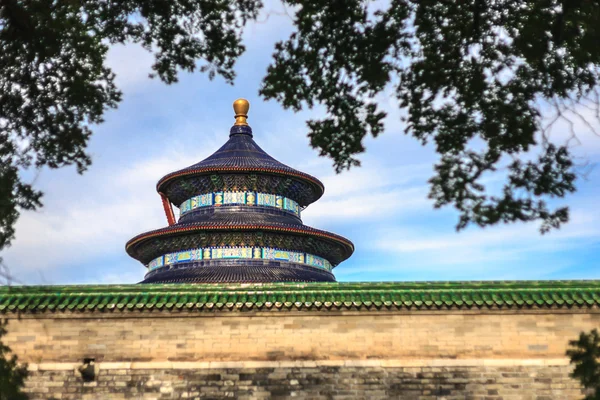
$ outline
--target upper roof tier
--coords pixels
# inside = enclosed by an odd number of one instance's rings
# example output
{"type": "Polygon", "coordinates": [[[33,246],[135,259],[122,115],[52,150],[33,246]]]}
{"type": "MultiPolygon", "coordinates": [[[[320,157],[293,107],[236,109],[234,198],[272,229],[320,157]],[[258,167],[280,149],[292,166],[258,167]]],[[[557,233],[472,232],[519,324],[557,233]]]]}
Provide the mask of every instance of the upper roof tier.
{"type": "Polygon", "coordinates": [[[157,192],[165,194],[172,203],[177,206],[192,197],[201,194],[223,190],[236,191],[243,191],[248,190],[285,196],[294,200],[304,207],[319,199],[323,195],[324,186],[317,178],[292,168],[276,160],[259,147],[253,140],[252,130],[245,121],[246,115],[239,110],[240,105],[247,105],[247,101],[240,99],[233,104],[236,112],[236,124],[231,128],[229,140],[218,150],[207,158],[186,168],[171,173],[160,179],[157,185],[157,192]]]}

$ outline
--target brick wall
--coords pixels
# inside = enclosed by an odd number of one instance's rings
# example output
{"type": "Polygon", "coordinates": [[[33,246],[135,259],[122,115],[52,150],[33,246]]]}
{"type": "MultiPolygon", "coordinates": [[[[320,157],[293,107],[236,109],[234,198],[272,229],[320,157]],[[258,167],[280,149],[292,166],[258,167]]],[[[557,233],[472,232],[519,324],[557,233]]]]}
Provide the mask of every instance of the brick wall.
{"type": "Polygon", "coordinates": [[[46,400],[51,398],[72,400],[103,399],[284,399],[290,398],[311,400],[374,399],[431,400],[437,399],[504,400],[530,399],[535,400],[557,400],[580,399],[584,396],[577,383],[568,378],[569,367],[565,366],[431,367],[388,367],[332,365],[328,366],[284,366],[274,365],[270,367],[252,368],[187,368],[183,369],[147,368],[101,368],[95,381],[84,384],[73,370],[37,370],[29,380],[27,389],[32,400],[46,400]]]}
{"type": "Polygon", "coordinates": [[[11,318],[5,342],[26,362],[76,362],[90,356],[100,361],[204,361],[269,360],[420,359],[455,358],[563,358],[568,341],[577,337],[580,332],[600,327],[600,314],[594,309],[584,313],[570,312],[439,312],[427,313],[422,311],[411,313],[387,312],[294,312],[248,313],[224,312],[212,314],[192,313],[138,313],[48,314],[11,318]]]}
{"type": "Polygon", "coordinates": [[[370,398],[515,400],[520,399],[577,399],[582,397],[579,385],[568,377],[569,366],[564,354],[569,340],[576,338],[579,332],[600,328],[600,314],[597,309],[573,310],[534,311],[450,311],[290,312],[166,312],[48,313],[10,318],[5,341],[22,360],[29,363],[32,374],[27,386],[35,398],[93,399],[210,398],[286,398],[294,395],[307,399],[370,398]],[[85,358],[95,358],[98,379],[86,384],[75,370],[85,358]]]}

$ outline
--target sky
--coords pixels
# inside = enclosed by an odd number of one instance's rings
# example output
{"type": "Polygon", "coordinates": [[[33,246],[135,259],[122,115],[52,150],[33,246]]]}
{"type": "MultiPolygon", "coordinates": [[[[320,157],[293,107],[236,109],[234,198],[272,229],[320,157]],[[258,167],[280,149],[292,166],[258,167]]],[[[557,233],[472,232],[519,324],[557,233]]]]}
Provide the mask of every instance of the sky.
{"type": "MultiPolygon", "coordinates": [[[[577,121],[575,127],[581,143],[573,147],[580,163],[588,165],[586,176],[578,179],[578,192],[555,203],[570,205],[572,221],[559,230],[540,236],[538,223],[505,225],[484,228],[472,227],[457,233],[455,229],[459,214],[451,208],[434,209],[432,201],[427,198],[428,184],[437,157],[433,149],[404,134],[398,107],[393,97],[380,95],[379,104],[388,114],[385,134],[365,140],[366,152],[359,157],[363,166],[336,175],[329,159],[320,157],[309,145],[305,120],[324,116],[320,108],[298,113],[284,109],[274,101],[266,102],[257,96],[260,84],[270,62],[274,43],[287,37],[291,31],[291,21],[278,10],[267,5],[268,21],[248,26],[244,35],[247,50],[237,63],[237,77],[234,87],[217,78],[211,82],[204,73],[181,73],[179,83],[170,86],[148,77],[153,57],[136,45],[114,46],[109,53],[109,64],[117,74],[117,82],[124,95],[118,109],[109,111],[103,124],[96,126],[88,148],[94,163],[82,176],[73,167],[40,171],[34,183],[44,191],[44,207],[36,212],[22,212],[12,246],[0,254],[17,282],[25,284],[102,284],[135,283],[144,279],[145,267],[127,255],[124,248],[126,241],[142,232],[166,226],[167,222],[155,184],[162,176],[202,160],[218,149],[228,138],[229,129],[234,121],[231,103],[240,96],[250,100],[249,123],[253,129],[255,141],[268,153],[283,163],[317,177],[325,184],[325,195],[301,213],[305,224],[342,235],[355,243],[355,254],[333,270],[338,281],[536,280],[549,279],[600,279],[600,170],[594,166],[600,159],[600,139],[577,121]]],[[[570,135],[565,123],[554,126],[552,137],[559,143],[570,135]]],[[[600,122],[592,122],[600,132],[600,122]]]]}

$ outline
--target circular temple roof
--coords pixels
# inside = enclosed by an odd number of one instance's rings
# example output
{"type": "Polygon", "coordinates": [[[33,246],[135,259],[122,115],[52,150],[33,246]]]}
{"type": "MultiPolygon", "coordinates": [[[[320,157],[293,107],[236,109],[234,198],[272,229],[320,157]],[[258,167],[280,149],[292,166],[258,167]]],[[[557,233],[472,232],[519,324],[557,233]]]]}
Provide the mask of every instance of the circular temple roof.
{"type": "MultiPolygon", "coordinates": [[[[232,126],[229,140],[219,149],[206,159],[188,167],[171,173],[160,179],[157,185],[157,191],[166,195],[173,204],[177,205],[191,197],[201,193],[196,193],[195,185],[186,181],[192,178],[204,175],[209,176],[215,174],[249,174],[272,175],[289,178],[292,183],[287,186],[303,186],[298,191],[309,195],[296,198],[293,193],[289,196],[293,198],[303,207],[317,200],[323,195],[324,185],[315,177],[292,168],[278,161],[269,155],[256,144],[252,137],[252,129],[248,126],[232,126]]],[[[275,187],[270,191],[274,193],[277,188],[275,187]]]]}
{"type": "MultiPolygon", "coordinates": [[[[354,245],[347,239],[338,235],[303,225],[292,225],[274,222],[262,224],[254,224],[250,221],[238,221],[234,220],[227,221],[220,220],[201,223],[177,224],[163,228],[143,233],[129,240],[126,245],[126,250],[130,256],[137,259],[143,263],[147,263],[157,256],[166,252],[167,248],[171,251],[188,248],[192,244],[204,246],[203,240],[210,240],[211,233],[226,232],[244,232],[253,233],[257,232],[270,233],[292,237],[304,237],[314,245],[324,244],[325,252],[313,249],[315,254],[328,258],[332,264],[336,265],[350,257],[354,250],[354,245]],[[201,235],[194,238],[194,234],[201,235]]],[[[262,238],[254,238],[244,237],[245,244],[253,246],[252,240],[266,240],[262,238]]],[[[307,245],[302,241],[298,241],[296,245],[302,248],[307,245]]],[[[231,245],[240,245],[239,242],[231,245]]]]}

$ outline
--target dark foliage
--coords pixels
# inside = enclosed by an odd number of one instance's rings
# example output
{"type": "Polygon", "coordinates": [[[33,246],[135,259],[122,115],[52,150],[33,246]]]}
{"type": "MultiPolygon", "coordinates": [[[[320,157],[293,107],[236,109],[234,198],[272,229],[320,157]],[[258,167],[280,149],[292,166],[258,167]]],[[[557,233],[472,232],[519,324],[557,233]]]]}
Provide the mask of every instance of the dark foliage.
{"type": "Polygon", "coordinates": [[[296,31],[286,42],[279,42],[261,92],[267,98],[274,98],[296,111],[320,102],[328,111],[328,118],[309,121],[311,144],[333,160],[337,171],[360,164],[354,155],[363,151],[362,141],[367,134],[376,136],[383,131],[384,112],[379,109],[376,98],[391,89],[405,114],[406,132],[424,143],[432,142],[440,157],[432,179],[430,196],[438,207],[453,205],[460,213],[459,230],[472,223],[483,226],[504,222],[541,220],[541,232],[557,227],[568,220],[568,208],[549,209],[546,198],[561,197],[575,189],[572,157],[565,145],[558,146],[544,140],[541,108],[544,103],[552,104],[561,117],[577,103],[591,100],[597,107],[596,94],[600,61],[600,3],[593,1],[422,1],[392,0],[388,7],[371,13],[367,2],[356,0],[291,0],[286,2],[301,6],[295,16],[296,31]],[[500,195],[493,196],[483,183],[484,174],[500,170],[505,183],[500,195]],[[539,158],[531,160],[524,153],[539,152],[539,158]]]}
{"type": "MultiPolygon", "coordinates": [[[[440,157],[430,182],[435,207],[452,205],[460,212],[458,230],[472,224],[481,226],[522,221],[540,221],[542,233],[569,220],[568,207],[552,208],[547,201],[575,191],[574,162],[566,144],[548,141],[542,110],[553,110],[557,119],[564,118],[580,104],[596,106],[600,60],[600,3],[592,0],[538,0],[516,2],[505,0],[433,1],[394,0],[375,12],[365,0],[282,0],[289,7],[296,30],[288,40],[278,43],[260,92],[265,99],[277,99],[284,107],[296,110],[321,104],[329,111],[326,118],[308,121],[310,143],[324,155],[332,158],[337,171],[359,165],[356,155],[364,151],[363,138],[383,133],[386,114],[377,103],[391,93],[405,116],[406,132],[423,143],[432,143],[440,157]],[[498,195],[483,184],[492,172],[503,181],[498,195]]],[[[111,43],[139,42],[156,55],[155,74],[166,83],[177,82],[177,70],[198,70],[233,81],[235,60],[242,53],[241,32],[247,20],[255,20],[263,4],[258,0],[125,0],[31,1],[0,0],[0,248],[10,241],[19,209],[39,208],[41,194],[20,178],[19,171],[30,166],[55,168],[73,164],[82,172],[91,162],[85,151],[91,124],[100,123],[107,108],[115,107],[121,98],[111,71],[105,65],[106,52],[111,43]]]]}
{"type": "MultiPolygon", "coordinates": [[[[9,356],[11,349],[0,340],[0,400],[27,400],[28,396],[22,392],[25,380],[28,376],[27,365],[17,365],[18,360],[16,355],[9,356]]],[[[7,333],[6,329],[7,321],[0,323],[0,339],[7,333]]]]}
{"type": "Polygon", "coordinates": [[[256,18],[261,5],[259,0],[164,0],[154,1],[132,0],[71,0],[59,1],[37,0],[0,0],[0,249],[8,244],[14,235],[14,225],[21,209],[30,210],[41,206],[41,193],[20,178],[19,171],[32,166],[56,168],[73,164],[82,173],[92,161],[85,150],[91,134],[91,125],[101,123],[103,114],[107,109],[116,107],[122,96],[114,83],[114,73],[105,65],[107,52],[110,44],[132,42],[139,43],[155,54],[154,72],[165,83],[177,82],[177,69],[207,72],[211,79],[218,74],[231,84],[235,76],[233,69],[236,59],[244,50],[241,40],[241,29],[247,20],[256,18]]]}
{"type": "Polygon", "coordinates": [[[571,374],[573,378],[577,379],[582,383],[583,387],[591,391],[593,393],[586,396],[584,400],[600,400],[600,336],[597,330],[595,329],[588,333],[582,332],[578,340],[573,340],[569,342],[571,349],[567,350],[567,354],[570,358],[570,362],[576,366],[571,374]]]}

